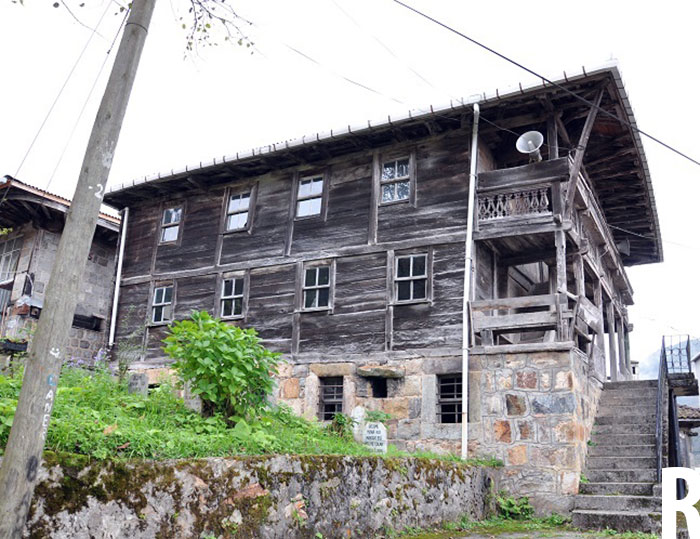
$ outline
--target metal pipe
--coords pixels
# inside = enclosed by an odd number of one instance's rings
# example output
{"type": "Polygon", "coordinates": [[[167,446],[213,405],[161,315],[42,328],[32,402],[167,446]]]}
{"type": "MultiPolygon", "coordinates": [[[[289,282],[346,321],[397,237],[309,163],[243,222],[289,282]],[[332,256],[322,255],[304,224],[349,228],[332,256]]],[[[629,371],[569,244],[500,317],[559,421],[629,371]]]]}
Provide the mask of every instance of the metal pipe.
{"type": "Polygon", "coordinates": [[[469,436],[468,415],[469,389],[468,385],[469,373],[469,353],[471,325],[469,315],[472,292],[473,257],[473,239],[476,181],[477,181],[478,141],[478,124],[480,111],[478,103],[473,104],[473,116],[468,197],[467,231],[465,242],[464,287],[462,321],[462,405],[461,458],[465,460],[468,456],[468,442],[469,436]]]}
{"type": "Polygon", "coordinates": [[[118,304],[120,288],[122,268],[128,221],[129,213],[129,208],[127,205],[122,212],[122,216],[118,256],[112,309],[110,323],[110,329],[109,333],[108,346],[110,349],[113,347],[115,338],[118,304]]]}

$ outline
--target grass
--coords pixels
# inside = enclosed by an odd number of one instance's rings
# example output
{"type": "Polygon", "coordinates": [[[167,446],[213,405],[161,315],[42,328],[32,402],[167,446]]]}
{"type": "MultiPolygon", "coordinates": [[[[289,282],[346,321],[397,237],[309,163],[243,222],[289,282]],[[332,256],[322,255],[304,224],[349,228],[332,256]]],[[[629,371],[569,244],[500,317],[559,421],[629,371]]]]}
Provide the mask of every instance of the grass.
{"type": "MultiPolygon", "coordinates": [[[[309,454],[376,455],[347,436],[341,436],[328,430],[325,425],[296,416],[287,406],[270,408],[254,420],[242,421],[231,427],[221,415],[206,418],[186,408],[182,400],[176,397],[171,386],[166,383],[151,391],[148,396],[128,393],[126,383],[120,383],[106,370],[93,371],[64,367],[60,380],[46,443],[46,450],[84,454],[96,459],[119,458],[141,458],[158,459],[270,454],[278,453],[309,454]]],[[[6,444],[21,384],[22,372],[20,368],[15,375],[0,376],[0,453],[6,444]]],[[[390,447],[387,457],[411,456],[421,458],[459,460],[457,456],[428,453],[407,454],[390,447]]],[[[468,465],[496,466],[501,463],[493,459],[474,459],[468,465]]]]}

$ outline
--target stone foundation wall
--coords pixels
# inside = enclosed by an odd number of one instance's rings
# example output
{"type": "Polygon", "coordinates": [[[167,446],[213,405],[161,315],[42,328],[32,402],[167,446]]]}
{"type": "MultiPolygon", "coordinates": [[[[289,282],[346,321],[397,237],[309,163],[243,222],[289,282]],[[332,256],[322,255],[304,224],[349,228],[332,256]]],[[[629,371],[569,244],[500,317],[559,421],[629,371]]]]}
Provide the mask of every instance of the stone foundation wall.
{"type": "Polygon", "coordinates": [[[474,519],[483,519],[493,512],[493,493],[498,487],[500,469],[470,467],[452,462],[415,459],[384,459],[372,457],[310,456],[281,456],[175,461],[90,462],[82,458],[59,459],[49,454],[40,475],[24,538],[82,539],[105,536],[112,539],[191,538],[213,535],[220,538],[312,538],[321,534],[326,538],[370,537],[409,527],[425,527],[459,519],[465,514],[474,519]]]}
{"type": "Polygon", "coordinates": [[[471,386],[470,391],[480,391],[479,401],[481,424],[470,431],[470,449],[480,454],[496,456],[505,462],[502,486],[513,494],[529,496],[539,513],[564,512],[570,509],[573,495],[577,493],[602,384],[588,368],[587,358],[575,348],[563,349],[554,347],[550,352],[484,354],[473,356],[472,369],[479,372],[480,386],[471,386]]]}

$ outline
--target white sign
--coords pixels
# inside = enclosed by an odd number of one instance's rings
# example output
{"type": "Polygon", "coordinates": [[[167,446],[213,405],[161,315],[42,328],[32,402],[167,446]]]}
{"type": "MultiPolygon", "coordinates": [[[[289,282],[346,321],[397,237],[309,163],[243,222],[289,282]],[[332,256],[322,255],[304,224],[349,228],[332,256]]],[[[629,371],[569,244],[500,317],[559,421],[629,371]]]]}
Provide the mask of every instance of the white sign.
{"type": "Polygon", "coordinates": [[[383,453],[387,453],[387,431],[385,426],[379,422],[370,422],[365,424],[362,439],[363,444],[364,444],[374,451],[383,453]]]}

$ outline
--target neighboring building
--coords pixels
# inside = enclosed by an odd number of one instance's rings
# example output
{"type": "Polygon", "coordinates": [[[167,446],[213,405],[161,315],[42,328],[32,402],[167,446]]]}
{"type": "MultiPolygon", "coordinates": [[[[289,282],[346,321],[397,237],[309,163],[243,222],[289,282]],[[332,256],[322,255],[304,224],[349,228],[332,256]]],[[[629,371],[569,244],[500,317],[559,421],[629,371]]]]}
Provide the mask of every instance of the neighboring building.
{"type": "Polygon", "coordinates": [[[700,467],[700,429],[700,408],[686,405],[678,405],[678,417],[680,429],[681,463],[683,467],[696,468],[700,467]]]}
{"type": "MultiPolygon", "coordinates": [[[[6,176],[0,182],[0,228],[11,228],[11,232],[0,237],[0,337],[16,340],[28,340],[42,309],[45,289],[51,273],[61,233],[70,201],[6,176]]],[[[99,217],[84,276],[66,352],[66,359],[91,362],[100,349],[105,348],[114,282],[116,247],[120,220],[103,213],[99,217]]]]}
{"type": "Polygon", "coordinates": [[[288,363],[281,368],[278,397],[299,413],[325,420],[338,412],[359,415],[365,409],[390,412],[389,441],[407,449],[459,450],[461,433],[463,335],[474,335],[469,345],[468,408],[470,453],[497,455],[509,468],[508,478],[541,507],[555,508],[567,503],[562,496],[576,492],[602,381],[630,378],[627,307],[633,300],[625,266],[662,261],[661,242],[652,188],[639,134],[568,93],[573,91],[634,126],[634,119],[616,67],[610,66],[561,80],[562,89],[545,84],[482,97],[477,147],[472,148],[473,106],[462,102],[401,118],[287,142],[118,187],[107,194],[104,202],[129,211],[119,308],[118,337],[142,344],[141,370],[168,364],[160,345],[169,321],[185,318],[192,309],[205,309],[236,324],[257,328],[268,347],[281,352],[288,363]],[[470,298],[471,331],[463,332],[464,267],[471,157],[478,150],[478,177],[476,187],[473,284],[470,298]],[[546,134],[542,162],[531,162],[514,148],[517,137],[532,129],[546,134]]]}

